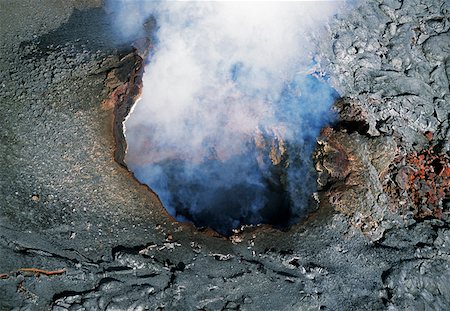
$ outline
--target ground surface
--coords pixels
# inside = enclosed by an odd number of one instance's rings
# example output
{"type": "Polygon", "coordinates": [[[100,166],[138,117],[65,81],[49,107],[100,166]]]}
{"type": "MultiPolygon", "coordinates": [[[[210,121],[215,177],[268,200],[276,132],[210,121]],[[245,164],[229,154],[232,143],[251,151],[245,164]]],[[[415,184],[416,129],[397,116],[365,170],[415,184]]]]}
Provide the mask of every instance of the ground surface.
{"type": "MultiPolygon", "coordinates": [[[[408,192],[388,192],[399,187],[397,157],[437,144],[442,155],[448,152],[450,51],[449,8],[445,1],[381,1],[364,2],[331,25],[329,37],[320,40],[324,68],[349,106],[357,106],[359,113],[349,119],[362,118],[362,123],[344,123],[323,138],[324,152],[344,150],[350,165],[349,172],[342,172],[326,157],[321,160],[325,197],[339,196],[302,223],[285,232],[269,229],[251,229],[228,240],[170,220],[154,195],[134,180],[127,170],[114,161],[113,111],[101,103],[108,96],[107,73],[128,63],[120,59],[132,51],[130,43],[116,41],[110,34],[112,20],[96,1],[44,1],[38,6],[32,1],[10,1],[0,3],[1,54],[0,117],[0,310],[35,310],[429,310],[448,310],[450,306],[450,229],[448,219],[448,201],[441,202],[441,218],[433,214],[423,218],[408,199],[408,192]],[[35,268],[54,271],[54,275],[25,271],[21,268],[35,268]],[[425,134],[428,130],[434,134],[432,143],[425,134]]],[[[344,119],[348,109],[340,109],[344,119]]]]}

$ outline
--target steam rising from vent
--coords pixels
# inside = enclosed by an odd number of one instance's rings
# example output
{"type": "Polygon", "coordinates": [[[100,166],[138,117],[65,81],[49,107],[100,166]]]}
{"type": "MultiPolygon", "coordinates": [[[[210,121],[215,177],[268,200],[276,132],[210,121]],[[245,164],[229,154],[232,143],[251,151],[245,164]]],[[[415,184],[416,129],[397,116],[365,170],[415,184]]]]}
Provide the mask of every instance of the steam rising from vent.
{"type": "Polygon", "coordinates": [[[137,6],[124,8],[119,23],[127,33],[136,31],[150,15],[154,15],[157,22],[157,43],[144,74],[142,97],[125,123],[128,149],[125,161],[138,180],[148,185],[157,193],[168,212],[180,220],[188,220],[199,226],[208,226],[224,234],[243,224],[269,223],[278,226],[286,226],[296,221],[311,207],[310,200],[316,184],[311,157],[319,130],[332,119],[329,109],[337,94],[327,85],[315,56],[311,38],[325,28],[327,18],[336,12],[338,5],[334,2],[140,2],[137,6]]]}

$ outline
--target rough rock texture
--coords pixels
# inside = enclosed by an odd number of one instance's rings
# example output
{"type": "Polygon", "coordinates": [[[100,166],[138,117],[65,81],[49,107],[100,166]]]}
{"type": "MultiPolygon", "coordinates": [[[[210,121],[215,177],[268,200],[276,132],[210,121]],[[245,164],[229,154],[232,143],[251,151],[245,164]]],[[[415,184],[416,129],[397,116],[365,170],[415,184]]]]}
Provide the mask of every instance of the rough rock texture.
{"type": "MultiPolygon", "coordinates": [[[[408,155],[437,145],[436,153],[448,153],[449,77],[449,5],[444,1],[392,1],[365,2],[338,17],[330,27],[330,38],[321,39],[322,57],[334,85],[346,99],[337,106],[343,121],[324,133],[319,148],[323,206],[306,220],[284,232],[265,227],[249,228],[226,240],[208,231],[201,232],[170,219],[154,194],[134,180],[129,172],[115,161],[114,105],[107,104],[115,90],[118,98],[127,92],[119,87],[132,81],[140,62],[131,42],[118,42],[111,33],[113,19],[94,1],[44,1],[38,6],[29,1],[2,2],[0,13],[1,44],[0,129],[0,310],[384,310],[448,310],[450,306],[449,288],[450,232],[448,220],[440,217],[417,217],[406,208],[401,214],[401,204],[388,189],[399,189],[398,173],[408,155]],[[433,132],[433,143],[427,137],[427,131],[433,132]]],[[[448,207],[448,191],[439,208],[444,213],[448,207]]]]}
{"type": "Polygon", "coordinates": [[[450,92],[449,88],[450,38],[449,4],[437,1],[372,1],[359,6],[344,16],[336,18],[331,27],[332,45],[322,46],[322,55],[333,84],[345,96],[335,106],[341,120],[333,129],[326,129],[319,143],[324,146],[318,150],[319,183],[323,186],[328,182],[332,183],[328,192],[329,199],[336,209],[348,215],[376,240],[382,237],[382,232],[394,223],[398,226],[428,217],[441,219],[448,223],[450,214],[449,195],[450,188],[449,147],[449,133],[450,92]],[[397,223],[400,215],[404,222],[397,223]],[[328,175],[335,179],[328,181],[328,175]],[[333,162],[333,157],[339,160],[333,162]]]}
{"type": "Polygon", "coordinates": [[[403,149],[420,151],[428,142],[423,133],[431,130],[437,139],[446,141],[444,149],[449,150],[448,138],[449,134],[448,118],[450,97],[449,88],[450,62],[450,37],[449,4],[445,1],[422,1],[418,0],[400,1],[387,1],[379,0],[367,2],[357,7],[350,13],[337,19],[332,27],[332,46],[327,41],[323,47],[324,54],[322,58],[328,61],[328,68],[333,85],[342,93],[358,101],[368,113],[367,118],[369,126],[368,134],[375,136],[382,134],[395,135],[401,141],[403,149]]]}

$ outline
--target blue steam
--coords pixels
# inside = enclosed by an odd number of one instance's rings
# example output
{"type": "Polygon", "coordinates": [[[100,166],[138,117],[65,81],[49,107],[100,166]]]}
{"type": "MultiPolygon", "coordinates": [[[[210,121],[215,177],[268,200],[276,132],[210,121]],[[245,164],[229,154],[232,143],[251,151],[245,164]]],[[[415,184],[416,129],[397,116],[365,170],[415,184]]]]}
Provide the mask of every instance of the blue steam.
{"type": "Polygon", "coordinates": [[[230,77],[232,81],[237,82],[240,75],[241,75],[244,68],[244,64],[241,62],[237,62],[231,66],[230,73],[230,77]]]}
{"type": "MultiPolygon", "coordinates": [[[[170,214],[180,221],[191,221],[198,227],[209,227],[224,235],[229,235],[231,230],[240,226],[264,223],[283,228],[299,221],[312,206],[310,202],[312,194],[316,189],[316,177],[311,156],[316,146],[316,138],[322,128],[333,120],[334,116],[330,108],[338,96],[337,92],[323,80],[311,75],[300,75],[285,85],[275,106],[277,122],[287,127],[289,133],[284,141],[288,150],[286,162],[282,167],[273,166],[265,153],[263,166],[257,159],[261,152],[251,139],[241,146],[241,153],[225,161],[217,160],[213,145],[205,143],[205,147],[210,149],[209,155],[205,157],[198,163],[194,163],[180,159],[169,159],[155,163],[141,165],[128,163],[137,179],[146,184],[157,193],[161,201],[170,214]]],[[[230,79],[236,82],[243,64],[236,64],[230,72],[230,79]]]]}
{"type": "Polygon", "coordinates": [[[118,3],[129,10],[118,10],[124,14],[119,23],[125,33],[135,33],[144,20],[152,15],[158,20],[156,44],[149,64],[145,67],[143,96],[125,123],[128,148],[125,161],[137,178],[155,191],[169,213],[180,221],[190,221],[199,227],[210,227],[225,235],[238,226],[264,223],[284,228],[296,222],[315,206],[311,199],[316,186],[316,179],[312,156],[320,130],[335,118],[329,109],[339,95],[328,84],[319,64],[310,61],[316,49],[310,39],[336,10],[338,5],[334,1],[276,3],[186,1],[138,2],[134,10],[130,1],[110,2],[114,7],[118,3]]]}

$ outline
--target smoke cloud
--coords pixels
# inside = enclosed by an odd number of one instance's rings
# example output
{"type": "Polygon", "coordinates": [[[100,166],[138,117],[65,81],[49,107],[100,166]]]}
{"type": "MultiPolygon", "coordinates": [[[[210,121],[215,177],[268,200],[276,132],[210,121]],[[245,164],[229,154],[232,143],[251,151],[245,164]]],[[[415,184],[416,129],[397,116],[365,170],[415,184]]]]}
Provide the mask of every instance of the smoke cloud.
{"type": "Polygon", "coordinates": [[[278,226],[286,226],[298,220],[310,206],[310,199],[316,184],[311,157],[319,130],[333,118],[329,108],[338,95],[326,82],[326,76],[321,71],[312,39],[325,29],[327,19],[337,11],[339,2],[158,2],[144,1],[132,4],[123,0],[118,21],[124,35],[138,32],[147,17],[154,16],[157,22],[156,46],[145,69],[143,94],[125,123],[128,148],[125,161],[138,180],[148,185],[157,193],[168,212],[178,219],[191,221],[198,226],[208,226],[224,234],[243,224],[269,223],[278,226]]]}

